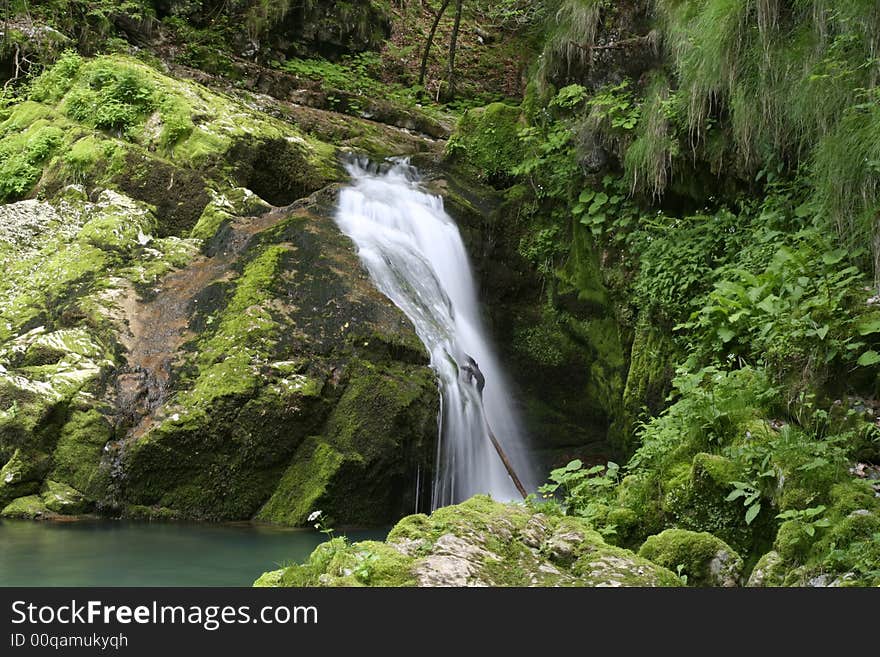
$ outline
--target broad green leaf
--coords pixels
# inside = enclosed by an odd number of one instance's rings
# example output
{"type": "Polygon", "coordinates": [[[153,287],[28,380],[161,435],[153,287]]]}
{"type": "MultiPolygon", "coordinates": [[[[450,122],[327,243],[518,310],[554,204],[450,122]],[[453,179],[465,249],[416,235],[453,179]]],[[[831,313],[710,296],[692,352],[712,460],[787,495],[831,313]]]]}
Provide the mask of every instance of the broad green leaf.
{"type": "Polygon", "coordinates": [[[746,525],[750,525],[755,519],[760,512],[761,508],[761,503],[756,503],[751,506],[748,509],[745,516],[746,525]]]}
{"type": "Polygon", "coordinates": [[[745,496],[745,491],[741,489],[736,489],[730,493],[725,499],[725,501],[732,501],[745,496]]]}
{"type": "Polygon", "coordinates": [[[824,264],[831,266],[840,262],[845,258],[847,253],[845,249],[838,249],[833,251],[825,253],[822,258],[824,264]]]}
{"type": "Polygon", "coordinates": [[[829,327],[830,326],[826,325],[816,330],[816,335],[821,339],[819,340],[824,340],[827,335],[829,331],[829,327]]]}
{"type": "Polygon", "coordinates": [[[864,367],[871,366],[880,363],[880,353],[871,350],[863,353],[858,360],[857,364],[864,367]]]}
{"type": "Polygon", "coordinates": [[[578,199],[579,202],[585,204],[593,200],[595,196],[596,192],[588,189],[581,192],[581,193],[578,199]]]}
{"type": "Polygon", "coordinates": [[[735,336],[735,332],[730,329],[725,327],[722,327],[717,330],[718,335],[724,343],[730,342],[735,336]]]}
{"type": "Polygon", "coordinates": [[[876,333],[880,333],[880,317],[875,317],[865,321],[858,326],[859,334],[863,336],[876,333]]]}

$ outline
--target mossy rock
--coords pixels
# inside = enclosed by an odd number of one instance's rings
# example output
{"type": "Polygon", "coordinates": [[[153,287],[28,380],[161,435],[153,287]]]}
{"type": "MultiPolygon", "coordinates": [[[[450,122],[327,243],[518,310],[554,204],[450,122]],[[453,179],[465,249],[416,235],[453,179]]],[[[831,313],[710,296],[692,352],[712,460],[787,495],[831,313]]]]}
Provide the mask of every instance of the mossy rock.
{"type": "Polygon", "coordinates": [[[320,545],[305,563],[265,574],[256,581],[258,586],[642,586],[679,586],[681,581],[672,573],[626,550],[609,545],[583,520],[536,513],[522,506],[498,503],[485,496],[477,496],[461,504],[436,510],[431,516],[419,514],[405,518],[393,529],[384,543],[370,542],[349,544],[340,538],[320,545]]]}
{"type": "Polygon", "coordinates": [[[55,515],[48,509],[39,495],[31,495],[16,499],[4,507],[0,513],[0,517],[6,518],[36,520],[37,519],[45,519],[55,515]]]}
{"type": "Polygon", "coordinates": [[[473,168],[482,179],[499,188],[511,186],[513,168],[521,162],[525,153],[518,135],[523,126],[520,108],[502,103],[494,103],[485,107],[469,110],[462,116],[447,146],[447,153],[454,160],[459,160],[466,163],[468,167],[473,168]]]}
{"type": "Polygon", "coordinates": [[[739,464],[722,456],[705,453],[700,453],[694,456],[689,468],[682,464],[680,468],[669,470],[673,477],[664,482],[665,497],[664,508],[673,515],[682,528],[697,532],[707,532],[716,536],[742,554],[750,554],[755,549],[763,549],[776,525],[770,509],[761,512],[757,520],[750,524],[745,521],[745,509],[739,500],[727,501],[727,497],[734,488],[733,482],[742,480],[742,470],[739,464]]]}
{"type": "Polygon", "coordinates": [[[787,563],[802,564],[806,561],[815,537],[808,534],[805,524],[797,520],[790,520],[783,523],[779,528],[773,545],[774,549],[787,563]]]}
{"type": "Polygon", "coordinates": [[[755,565],[749,577],[747,584],[748,587],[779,587],[784,585],[785,580],[787,573],[787,567],[781,555],[776,550],[772,550],[762,556],[755,565]]]}
{"type": "Polygon", "coordinates": [[[24,452],[20,449],[16,449],[12,456],[0,471],[0,507],[7,505],[16,498],[28,496],[40,490],[42,480],[50,466],[50,460],[47,454],[24,452]]]}
{"type": "Polygon", "coordinates": [[[689,586],[734,587],[739,585],[743,575],[743,561],[735,551],[723,541],[706,532],[695,532],[679,529],[668,529],[657,535],[649,537],[638,552],[640,556],[671,570],[687,576],[689,586]]]}
{"type": "Polygon", "coordinates": [[[66,483],[94,501],[102,499],[109,485],[109,472],[101,464],[103,450],[113,436],[113,429],[106,414],[94,408],[81,408],[73,411],[61,430],[53,456],[54,465],[51,476],[55,481],[66,483]]]}
{"type": "Polygon", "coordinates": [[[623,412],[615,424],[613,431],[619,443],[629,452],[636,446],[634,432],[638,418],[646,410],[650,415],[655,415],[662,411],[671,388],[676,352],[675,346],[671,336],[671,331],[653,326],[646,317],[640,317],[636,327],[630,353],[629,368],[623,393],[622,406],[623,412]]]}
{"type": "Polygon", "coordinates": [[[398,513],[415,505],[409,485],[412,472],[419,467],[429,472],[432,464],[423,457],[431,452],[436,437],[437,397],[433,375],[418,367],[381,368],[365,364],[357,367],[326,423],[323,437],[310,438],[298,450],[272,497],[257,515],[257,519],[268,522],[297,525],[304,524],[309,512],[320,509],[340,523],[380,524],[391,520],[398,513]]]}
{"type": "Polygon", "coordinates": [[[84,513],[92,506],[83,494],[68,485],[49,480],[46,483],[46,488],[41,495],[42,502],[49,510],[55,513],[67,515],[76,515],[84,513]]]}

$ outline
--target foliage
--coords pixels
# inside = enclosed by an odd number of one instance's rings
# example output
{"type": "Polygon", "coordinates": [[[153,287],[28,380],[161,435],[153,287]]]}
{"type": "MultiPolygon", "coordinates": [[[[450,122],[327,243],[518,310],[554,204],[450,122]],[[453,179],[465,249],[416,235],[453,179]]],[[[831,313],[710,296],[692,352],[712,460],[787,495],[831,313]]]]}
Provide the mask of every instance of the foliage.
{"type": "MultiPolygon", "coordinates": [[[[825,236],[813,230],[804,230],[788,238],[789,244],[780,246],[764,270],[754,274],[733,264],[724,269],[703,307],[696,311],[682,327],[689,330],[693,343],[715,358],[733,357],[747,362],[766,363],[779,373],[815,370],[835,362],[870,365],[872,358],[860,333],[872,333],[880,327],[865,322],[867,307],[858,303],[864,297],[865,278],[856,267],[846,265],[849,254],[843,249],[835,249],[825,236]]],[[[770,233],[764,238],[780,244],[782,235],[770,233]]]]}
{"type": "Polygon", "coordinates": [[[878,119],[875,97],[880,63],[876,49],[880,11],[877,3],[860,1],[848,3],[707,0],[699,3],[674,0],[656,0],[655,4],[674,64],[679,99],[693,148],[699,150],[710,144],[716,124],[723,120],[728,140],[727,150],[743,171],[754,173],[777,163],[787,163],[791,172],[811,162],[814,184],[824,217],[835,221],[848,245],[863,243],[874,236],[873,214],[878,204],[878,172],[874,167],[880,148],[876,139],[878,119]]]}
{"type": "Polygon", "coordinates": [[[69,117],[82,123],[100,129],[113,131],[121,136],[141,122],[147,113],[155,108],[156,104],[155,92],[152,83],[137,68],[121,65],[117,62],[99,61],[88,68],[84,85],[71,91],[65,99],[65,112],[69,117]]]}
{"type": "Polygon", "coordinates": [[[518,166],[523,157],[523,147],[519,138],[521,113],[519,108],[501,103],[494,103],[483,108],[468,111],[461,117],[458,127],[447,144],[447,153],[452,159],[464,161],[476,170],[476,175],[493,185],[500,188],[509,187],[512,180],[511,175],[518,171],[518,166]]]}
{"type": "Polygon", "coordinates": [[[539,493],[548,498],[558,493],[562,494],[565,506],[570,509],[582,508],[596,493],[612,489],[619,480],[620,466],[613,462],[586,468],[581,460],[577,459],[570,462],[562,468],[555,469],[550,473],[549,482],[539,488],[539,493]]]}
{"type": "Polygon", "coordinates": [[[743,234],[742,218],[725,209],[721,209],[713,214],[701,214],[679,218],[672,218],[659,214],[651,218],[651,223],[642,222],[638,228],[648,233],[640,240],[639,271],[633,286],[637,304],[651,314],[674,322],[688,317],[695,302],[708,292],[715,270],[727,261],[748,236],[743,234]]]}
{"type": "MultiPolygon", "coordinates": [[[[583,517],[589,520],[601,516],[606,508],[605,504],[613,493],[620,480],[620,465],[610,461],[605,465],[586,467],[580,459],[569,462],[566,466],[552,470],[549,476],[549,481],[537,490],[547,500],[555,498],[561,505],[561,510],[568,515],[583,517]]],[[[611,523],[604,523],[599,526],[600,533],[607,537],[614,535],[618,529],[611,523]]]]}
{"type": "Polygon", "coordinates": [[[817,529],[830,527],[831,523],[830,519],[821,517],[827,509],[823,504],[818,506],[800,510],[788,510],[776,515],[776,518],[782,520],[795,520],[799,522],[809,537],[815,536],[817,529]]]}
{"type": "Polygon", "coordinates": [[[754,486],[743,482],[732,482],[735,488],[724,501],[730,502],[742,498],[743,504],[746,508],[745,521],[747,525],[753,522],[761,510],[761,491],[754,486]]]}
{"type": "Polygon", "coordinates": [[[729,444],[736,437],[743,426],[769,410],[778,395],[777,389],[772,387],[764,371],[748,368],[726,372],[714,366],[709,366],[692,373],[681,369],[673,382],[672,397],[678,400],[662,414],[644,424],[639,431],[641,445],[627,466],[632,470],[659,467],[688,455],[729,444]]]}

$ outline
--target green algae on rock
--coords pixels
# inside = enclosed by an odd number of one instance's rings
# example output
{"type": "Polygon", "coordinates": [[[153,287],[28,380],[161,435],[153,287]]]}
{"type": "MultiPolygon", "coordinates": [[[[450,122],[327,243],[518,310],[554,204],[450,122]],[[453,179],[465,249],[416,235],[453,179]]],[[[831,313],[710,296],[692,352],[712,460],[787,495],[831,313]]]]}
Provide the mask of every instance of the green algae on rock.
{"type": "Polygon", "coordinates": [[[499,503],[486,496],[477,496],[461,504],[440,509],[429,516],[421,514],[406,517],[393,529],[384,543],[368,542],[350,544],[338,538],[319,546],[305,563],[265,574],[256,581],[257,586],[681,586],[676,574],[628,551],[609,545],[583,520],[534,512],[523,506],[499,503]]]}

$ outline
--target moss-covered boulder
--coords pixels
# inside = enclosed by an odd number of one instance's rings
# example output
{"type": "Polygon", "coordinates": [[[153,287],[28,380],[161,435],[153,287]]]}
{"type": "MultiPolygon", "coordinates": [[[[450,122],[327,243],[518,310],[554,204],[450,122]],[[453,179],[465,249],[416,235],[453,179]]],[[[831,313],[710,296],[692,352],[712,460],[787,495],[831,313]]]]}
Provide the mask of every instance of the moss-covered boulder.
{"type": "Polygon", "coordinates": [[[16,449],[12,456],[0,470],[0,506],[4,506],[19,497],[28,496],[40,490],[42,480],[48,470],[50,463],[48,455],[41,453],[30,453],[24,452],[20,449],[16,449]]]}
{"type": "Polygon", "coordinates": [[[663,503],[665,509],[674,516],[681,527],[698,532],[708,532],[718,537],[728,544],[745,553],[749,552],[757,539],[769,530],[772,520],[767,512],[752,524],[745,521],[745,510],[740,502],[727,499],[736,482],[742,480],[742,465],[723,456],[706,453],[697,453],[688,466],[686,462],[671,470],[663,485],[665,492],[663,503]]]}
{"type": "Polygon", "coordinates": [[[494,103],[485,107],[469,110],[460,120],[447,146],[447,152],[453,160],[461,161],[478,176],[487,182],[500,188],[508,187],[511,182],[513,170],[525,156],[519,133],[524,125],[521,121],[521,108],[501,103],[494,103]]]}
{"type": "Polygon", "coordinates": [[[679,586],[681,581],[672,572],[626,550],[610,546],[582,520],[534,512],[523,506],[499,503],[484,496],[477,496],[462,504],[437,510],[430,516],[420,514],[407,517],[393,529],[384,543],[368,542],[349,544],[342,539],[335,539],[318,547],[305,563],[265,574],[256,581],[257,586],[657,586],[679,586]]]}
{"type": "Polygon", "coordinates": [[[55,516],[46,506],[42,499],[39,495],[31,495],[18,498],[14,500],[3,508],[0,512],[0,518],[25,519],[29,520],[46,519],[55,516]]]}
{"type": "Polygon", "coordinates": [[[649,537],[639,551],[640,556],[687,577],[688,586],[734,587],[739,585],[743,574],[743,561],[735,551],[717,537],[705,532],[695,532],[678,529],[669,529],[657,535],[649,537]]]}
{"type": "Polygon", "coordinates": [[[55,513],[67,515],[77,515],[83,513],[89,509],[90,504],[83,494],[68,485],[49,480],[46,483],[46,490],[42,493],[41,499],[46,508],[55,513]]]}
{"type": "Polygon", "coordinates": [[[784,561],[780,554],[774,549],[762,556],[755,565],[748,579],[747,584],[748,587],[776,587],[784,584],[786,574],[784,561]]]}

